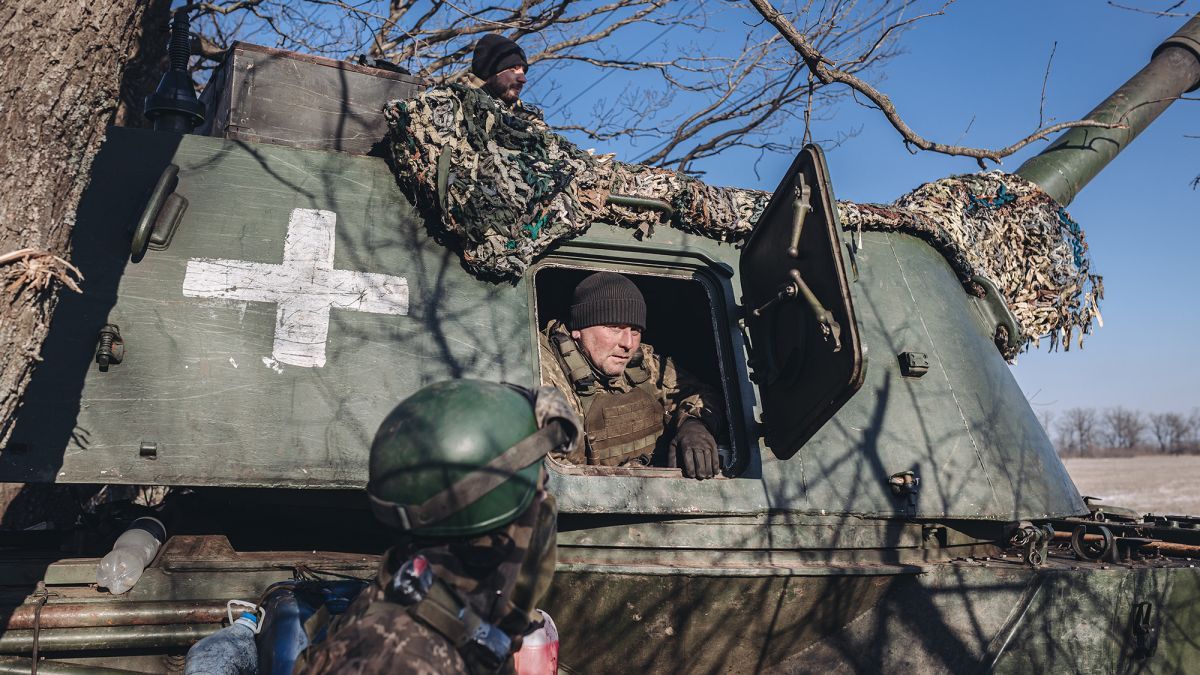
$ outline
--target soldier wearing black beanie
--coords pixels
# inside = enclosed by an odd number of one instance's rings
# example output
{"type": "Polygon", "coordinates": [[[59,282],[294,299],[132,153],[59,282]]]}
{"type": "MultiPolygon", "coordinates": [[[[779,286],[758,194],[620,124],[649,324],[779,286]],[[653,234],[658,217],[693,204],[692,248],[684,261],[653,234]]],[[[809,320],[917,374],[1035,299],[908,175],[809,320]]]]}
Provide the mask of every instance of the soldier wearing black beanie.
{"type": "Polygon", "coordinates": [[[644,297],[633,280],[615,272],[597,272],[583,279],[575,288],[566,322],[551,320],[540,337],[542,381],[561,390],[583,421],[587,439],[586,447],[565,458],[569,463],[618,466],[653,464],[680,468],[685,476],[703,479],[717,476],[722,470],[715,435],[723,428],[721,397],[709,386],[677,367],[671,358],[657,353],[651,346],[640,341],[647,324],[647,307],[644,297]]]}
{"type": "Polygon", "coordinates": [[[598,325],[628,325],[644,332],[646,324],[646,306],[644,297],[635,284],[623,275],[611,272],[598,272],[586,278],[578,284],[574,292],[570,309],[569,327],[572,331],[598,325]]]}
{"type": "Polygon", "coordinates": [[[472,60],[472,73],[485,82],[483,89],[496,98],[510,105],[515,104],[526,81],[525,74],[529,66],[524,51],[513,40],[498,34],[486,34],[476,44],[472,60]]]}

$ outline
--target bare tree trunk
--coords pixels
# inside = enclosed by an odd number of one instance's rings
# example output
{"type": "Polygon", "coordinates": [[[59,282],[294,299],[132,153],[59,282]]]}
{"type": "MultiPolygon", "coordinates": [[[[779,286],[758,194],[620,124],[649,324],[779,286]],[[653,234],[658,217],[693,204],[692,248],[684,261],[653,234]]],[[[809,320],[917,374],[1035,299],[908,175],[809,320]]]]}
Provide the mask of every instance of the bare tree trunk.
{"type": "Polygon", "coordinates": [[[138,56],[153,63],[160,59],[166,36],[146,34],[146,45],[140,54],[144,17],[161,15],[170,2],[159,0],[114,0],[98,3],[75,0],[48,3],[41,0],[6,0],[0,7],[0,261],[0,364],[0,448],[12,432],[19,402],[39,356],[57,298],[59,285],[68,278],[63,260],[69,256],[69,239],[79,198],[88,181],[90,164],[120,103],[123,80],[138,56]],[[33,251],[19,258],[4,255],[24,249],[33,251]]]}

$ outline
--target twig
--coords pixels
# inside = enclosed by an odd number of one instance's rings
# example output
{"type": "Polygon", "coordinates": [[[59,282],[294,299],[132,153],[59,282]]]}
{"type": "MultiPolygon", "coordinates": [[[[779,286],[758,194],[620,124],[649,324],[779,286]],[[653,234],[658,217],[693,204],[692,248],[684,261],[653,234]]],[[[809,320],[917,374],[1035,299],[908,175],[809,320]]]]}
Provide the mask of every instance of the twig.
{"type": "Polygon", "coordinates": [[[955,142],[958,143],[962,141],[968,135],[971,128],[972,128],[973,124],[976,119],[976,115],[973,114],[967,125],[964,130],[960,136],[955,142]]]}
{"type": "Polygon", "coordinates": [[[804,125],[803,144],[808,145],[811,141],[812,137],[811,130],[811,114],[815,84],[815,79],[810,70],[807,75],[808,84],[807,87],[807,98],[804,113],[804,125]]]}
{"type": "Polygon", "coordinates": [[[1051,52],[1048,59],[1043,81],[1040,100],[1038,128],[1044,127],[1044,111],[1046,96],[1046,91],[1048,80],[1051,70],[1051,66],[1054,55],[1056,51],[1057,41],[1054,41],[1051,52]]]}
{"type": "Polygon", "coordinates": [[[946,9],[957,0],[946,0],[940,9],[936,11],[916,16],[906,20],[898,22],[888,27],[882,32],[870,49],[858,58],[843,65],[847,66],[863,62],[874,53],[890,34],[893,31],[907,26],[927,18],[944,15],[946,9]]]}
{"type": "Polygon", "coordinates": [[[77,282],[83,280],[83,276],[77,267],[64,259],[47,251],[43,251],[32,248],[24,248],[0,255],[0,265],[15,264],[21,267],[18,278],[11,283],[6,290],[13,293],[25,286],[45,288],[49,283],[54,278],[75,292],[82,292],[77,282]]]}
{"type": "Polygon", "coordinates": [[[1180,0],[1165,10],[1149,10],[1142,8],[1128,6],[1117,3],[1112,0],[1107,0],[1109,5],[1119,9],[1149,14],[1160,17],[1188,17],[1192,15],[1185,13],[1178,13],[1171,11],[1185,4],[1186,0],[1180,0]]]}

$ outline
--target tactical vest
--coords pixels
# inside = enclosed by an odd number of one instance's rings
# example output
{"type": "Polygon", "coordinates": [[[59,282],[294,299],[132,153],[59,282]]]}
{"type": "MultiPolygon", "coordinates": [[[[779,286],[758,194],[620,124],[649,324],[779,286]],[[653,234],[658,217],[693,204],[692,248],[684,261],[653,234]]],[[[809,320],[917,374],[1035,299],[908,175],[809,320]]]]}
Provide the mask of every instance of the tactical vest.
{"type": "Polygon", "coordinates": [[[538,602],[544,595],[554,575],[556,560],[557,508],[553,495],[539,491],[530,507],[509,529],[514,544],[525,552],[520,563],[504,562],[491,574],[505,577],[512,572],[517,574],[510,594],[503,594],[499,588],[494,588],[495,597],[485,587],[475,591],[475,596],[488,595],[492,614],[504,613],[495,623],[476,613],[464,594],[445,579],[438,577],[425,555],[418,553],[400,565],[384,588],[386,601],[403,605],[410,616],[446,638],[464,660],[471,675],[480,675],[511,671],[506,665],[514,651],[514,637],[523,635],[536,626],[530,622],[538,602]],[[528,529],[527,539],[519,531],[528,529]]]}
{"type": "Polygon", "coordinates": [[[630,391],[620,392],[610,391],[598,382],[595,371],[569,335],[555,332],[550,337],[561,365],[567,373],[581,404],[587,441],[586,455],[589,465],[618,466],[635,459],[648,464],[657,443],[664,431],[664,407],[660,401],[651,378],[652,374],[640,349],[631,360],[622,375],[631,387],[630,391]]]}
{"type": "MultiPolygon", "coordinates": [[[[433,573],[432,567],[424,556],[416,555],[401,566],[384,589],[385,601],[403,606],[410,616],[445,638],[462,657],[471,675],[495,674],[503,670],[514,650],[510,635],[475,612],[460,593],[433,573]]],[[[366,610],[365,617],[376,611],[387,611],[383,603],[374,603],[366,610]]]]}

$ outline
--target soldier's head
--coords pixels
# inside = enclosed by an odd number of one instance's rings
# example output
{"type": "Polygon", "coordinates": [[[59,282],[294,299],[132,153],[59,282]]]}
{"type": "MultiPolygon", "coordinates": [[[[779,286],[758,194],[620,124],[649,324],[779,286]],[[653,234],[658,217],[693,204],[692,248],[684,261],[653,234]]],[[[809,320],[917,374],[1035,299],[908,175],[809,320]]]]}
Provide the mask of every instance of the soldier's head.
{"type": "Polygon", "coordinates": [[[620,375],[639,351],[642,333],[646,323],[646,305],[643,295],[633,282],[622,275],[611,272],[596,272],[577,284],[573,295],[568,326],[572,336],[597,369],[609,376],[620,375]]]}
{"type": "Polygon", "coordinates": [[[526,82],[526,75],[529,65],[523,50],[511,39],[497,34],[487,34],[478,41],[475,47],[472,62],[472,72],[485,82],[483,89],[494,97],[509,104],[516,103],[526,82]]]}
{"type": "Polygon", "coordinates": [[[582,428],[564,395],[552,386],[534,390],[479,380],[454,380],[427,385],[403,401],[383,421],[370,448],[368,494],[372,510],[378,519],[396,531],[407,550],[443,547],[462,562],[468,572],[482,578],[502,564],[517,563],[520,572],[514,586],[492,608],[510,606],[528,619],[547,588],[554,572],[557,511],[553,497],[544,490],[543,458],[550,452],[572,453],[582,437],[582,428]]]}
{"type": "Polygon", "coordinates": [[[518,518],[542,492],[544,455],[579,441],[579,425],[562,395],[551,386],[532,391],[505,384],[465,379],[440,382],[422,388],[399,404],[381,423],[370,450],[368,493],[374,513],[384,524],[420,539],[455,539],[471,537],[504,528],[518,518]]]}

